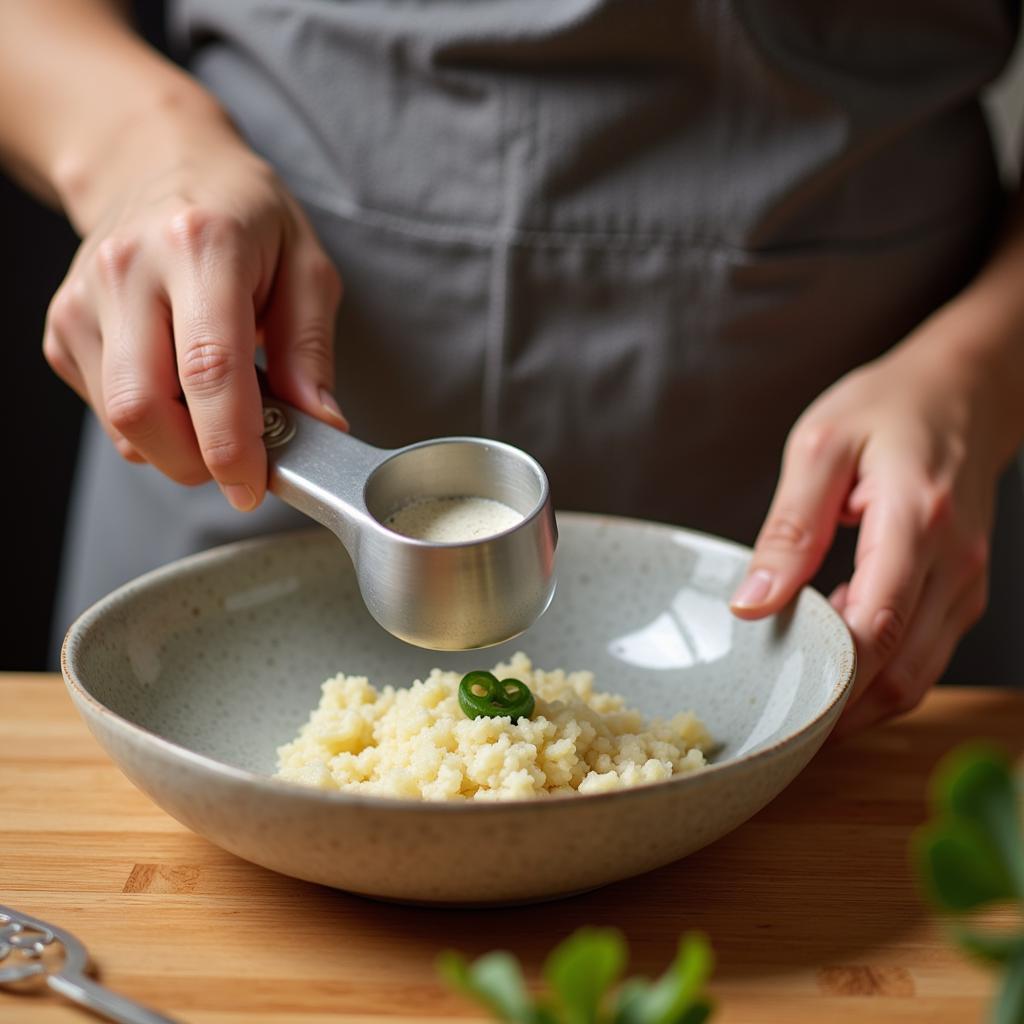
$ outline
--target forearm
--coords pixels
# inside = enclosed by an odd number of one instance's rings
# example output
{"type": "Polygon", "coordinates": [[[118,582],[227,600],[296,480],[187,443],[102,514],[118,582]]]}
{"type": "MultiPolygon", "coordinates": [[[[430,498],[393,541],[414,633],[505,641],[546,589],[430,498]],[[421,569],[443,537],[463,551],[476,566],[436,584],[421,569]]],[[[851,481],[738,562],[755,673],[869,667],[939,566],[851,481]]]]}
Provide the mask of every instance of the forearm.
{"type": "Polygon", "coordinates": [[[89,230],[112,191],[127,186],[129,169],[119,157],[135,138],[146,136],[148,145],[172,145],[179,128],[195,133],[232,131],[224,112],[196,81],[157,53],[132,31],[116,0],[18,0],[0,4],[0,155],[11,173],[44,200],[63,207],[81,232],[89,230]]]}
{"type": "Polygon", "coordinates": [[[990,419],[999,448],[993,454],[1001,464],[1009,459],[1024,441],[1024,190],[1012,202],[1002,238],[990,258],[970,284],[913,331],[899,348],[920,348],[938,372],[952,371],[962,376],[978,397],[982,414],[990,419]]]}

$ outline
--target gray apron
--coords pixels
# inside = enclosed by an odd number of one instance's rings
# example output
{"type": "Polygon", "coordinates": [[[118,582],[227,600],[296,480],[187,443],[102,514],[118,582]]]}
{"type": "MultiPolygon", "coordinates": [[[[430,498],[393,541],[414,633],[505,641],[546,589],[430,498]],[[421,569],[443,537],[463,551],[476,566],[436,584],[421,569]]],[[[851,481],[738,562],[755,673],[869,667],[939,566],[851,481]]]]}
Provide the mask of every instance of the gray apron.
{"type": "MultiPolygon", "coordinates": [[[[788,2],[644,0],[218,0],[217,4],[181,1],[173,9],[173,27],[195,73],[219,96],[255,149],[269,158],[305,207],[347,284],[337,332],[338,396],[358,436],[384,447],[451,432],[482,433],[512,442],[535,454],[550,473],[557,507],[633,515],[681,524],[751,542],[768,505],[788,429],[811,400],[846,371],[882,353],[968,280],[986,254],[1003,199],[977,94],[1003,67],[1016,36],[1016,12],[998,0],[923,0],[880,8],[856,0],[788,2]]],[[[302,521],[272,499],[254,515],[232,513],[213,486],[186,492],[150,470],[122,463],[92,423],[81,462],[57,625],[124,579],[199,548],[302,521]]],[[[962,649],[962,679],[1004,682],[1021,675],[1024,631],[1006,627],[1021,599],[1021,486],[1016,476],[1003,483],[992,614],[962,649]]],[[[850,538],[844,538],[820,583],[827,585],[849,571],[850,538]]]]}

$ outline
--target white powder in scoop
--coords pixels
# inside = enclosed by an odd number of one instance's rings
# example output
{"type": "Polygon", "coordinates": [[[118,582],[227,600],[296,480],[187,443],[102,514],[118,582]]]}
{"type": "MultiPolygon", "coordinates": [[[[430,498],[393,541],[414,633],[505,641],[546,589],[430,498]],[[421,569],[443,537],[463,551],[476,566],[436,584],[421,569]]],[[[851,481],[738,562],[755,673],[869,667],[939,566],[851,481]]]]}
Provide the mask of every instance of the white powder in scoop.
{"type": "Polygon", "coordinates": [[[523,517],[519,512],[496,500],[469,496],[465,497],[433,498],[417,500],[401,508],[385,520],[384,525],[396,532],[415,539],[439,543],[456,543],[476,540],[495,535],[520,523],[523,517]]]}

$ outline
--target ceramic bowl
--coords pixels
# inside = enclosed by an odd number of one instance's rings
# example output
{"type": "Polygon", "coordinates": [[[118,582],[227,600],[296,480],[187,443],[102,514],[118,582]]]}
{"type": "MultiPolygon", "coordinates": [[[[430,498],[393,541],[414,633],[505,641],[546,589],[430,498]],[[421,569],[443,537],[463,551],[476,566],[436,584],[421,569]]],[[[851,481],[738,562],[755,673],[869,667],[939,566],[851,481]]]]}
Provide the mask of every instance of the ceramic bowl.
{"type": "Polygon", "coordinates": [[[571,894],[653,869],[701,848],[738,826],[779,793],[809,761],[836,721],[854,679],[855,649],[842,621],[820,594],[806,588],[784,614],[754,624],[735,620],[726,605],[751,553],[743,547],[678,528],[624,519],[568,514],[560,516],[556,596],[549,610],[525,635],[487,652],[439,654],[407,646],[381,630],[362,606],[348,556],[331,534],[317,530],[231,544],[166,566],[118,589],[78,618],[67,636],[61,661],[69,693],[94,735],[129,778],[178,821],[236,855],[276,871],[373,897],[416,902],[466,904],[532,901],[571,894]],[[320,682],[339,671],[396,683],[423,676],[435,664],[461,672],[505,658],[525,650],[539,667],[587,668],[596,672],[598,688],[619,693],[650,717],[694,709],[720,744],[708,769],[631,791],[508,803],[426,803],[325,792],[273,779],[277,746],[293,737],[319,699],[320,682]]]}

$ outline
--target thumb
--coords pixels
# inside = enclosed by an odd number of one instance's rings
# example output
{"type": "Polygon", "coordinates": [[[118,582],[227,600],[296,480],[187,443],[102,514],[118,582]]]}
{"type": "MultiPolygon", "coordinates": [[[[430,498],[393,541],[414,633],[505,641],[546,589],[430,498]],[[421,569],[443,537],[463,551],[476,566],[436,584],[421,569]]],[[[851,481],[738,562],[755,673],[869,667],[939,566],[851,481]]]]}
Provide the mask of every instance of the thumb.
{"type": "Polygon", "coordinates": [[[318,246],[304,242],[282,253],[263,318],[268,378],[274,393],[303,411],[334,426],[347,430],[348,424],[335,399],[334,350],[335,317],[341,296],[341,281],[333,265],[318,246]]]}
{"type": "Polygon", "coordinates": [[[832,543],[844,503],[854,481],[857,467],[856,450],[852,443],[819,426],[810,427],[797,425],[787,444],[781,476],[767,516],[756,541],[753,555],[745,577],[731,599],[730,608],[739,618],[756,619],[780,610],[817,571],[832,543]]]}

